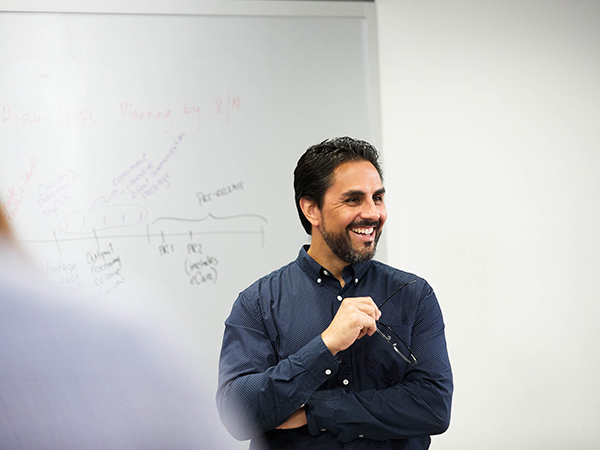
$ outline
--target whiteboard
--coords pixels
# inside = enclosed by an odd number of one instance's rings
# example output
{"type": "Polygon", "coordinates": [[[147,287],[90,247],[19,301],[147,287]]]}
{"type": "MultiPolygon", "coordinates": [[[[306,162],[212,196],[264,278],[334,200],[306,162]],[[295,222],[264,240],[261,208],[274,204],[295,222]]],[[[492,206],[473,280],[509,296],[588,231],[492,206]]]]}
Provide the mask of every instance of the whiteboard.
{"type": "Polygon", "coordinates": [[[169,331],[194,351],[207,376],[212,389],[216,389],[217,365],[224,322],[238,293],[255,280],[295,258],[306,238],[294,206],[292,176],[296,161],[307,147],[332,136],[349,135],[379,143],[379,108],[373,4],[333,2],[236,2],[206,3],[172,2],[163,6],[121,2],[98,7],[67,2],[24,3],[0,3],[0,38],[5,44],[0,47],[0,201],[21,243],[50,282],[71,293],[92,293],[91,298],[134,315],[152,310],[159,330],[161,318],[177,321],[169,331]]]}

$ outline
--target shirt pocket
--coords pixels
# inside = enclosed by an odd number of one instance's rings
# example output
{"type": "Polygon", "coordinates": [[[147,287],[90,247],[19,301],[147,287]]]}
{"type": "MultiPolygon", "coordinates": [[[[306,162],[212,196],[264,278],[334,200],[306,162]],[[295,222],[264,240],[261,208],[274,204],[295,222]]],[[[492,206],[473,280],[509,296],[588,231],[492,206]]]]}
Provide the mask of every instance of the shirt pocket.
{"type": "Polygon", "coordinates": [[[367,371],[368,375],[376,389],[384,389],[395,385],[403,381],[408,365],[394,350],[392,346],[380,335],[377,333],[371,337],[367,361],[367,371]]]}

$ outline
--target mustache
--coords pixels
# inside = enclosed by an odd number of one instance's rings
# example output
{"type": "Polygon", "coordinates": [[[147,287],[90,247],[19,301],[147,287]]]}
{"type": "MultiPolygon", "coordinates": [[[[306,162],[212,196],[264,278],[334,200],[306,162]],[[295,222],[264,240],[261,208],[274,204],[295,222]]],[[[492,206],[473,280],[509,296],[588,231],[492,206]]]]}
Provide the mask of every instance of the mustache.
{"type": "Polygon", "coordinates": [[[348,226],[350,227],[348,228],[363,227],[370,227],[379,228],[381,223],[380,221],[374,221],[364,220],[362,221],[354,222],[348,226]]]}

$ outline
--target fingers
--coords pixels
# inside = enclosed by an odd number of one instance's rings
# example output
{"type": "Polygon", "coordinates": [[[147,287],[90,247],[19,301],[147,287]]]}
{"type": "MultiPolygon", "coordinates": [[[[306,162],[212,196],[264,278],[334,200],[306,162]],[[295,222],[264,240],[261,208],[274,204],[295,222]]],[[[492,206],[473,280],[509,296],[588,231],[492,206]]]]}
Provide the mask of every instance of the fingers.
{"type": "Polygon", "coordinates": [[[342,303],[343,305],[345,301],[347,304],[351,303],[355,304],[358,309],[372,318],[375,322],[381,317],[381,313],[377,306],[370,297],[359,297],[355,298],[346,298],[342,303]]]}
{"type": "Polygon", "coordinates": [[[357,326],[359,327],[360,331],[356,339],[359,339],[366,335],[372,335],[376,330],[376,319],[377,315],[373,308],[360,308],[357,314],[356,319],[357,326]]]}
{"type": "Polygon", "coordinates": [[[373,335],[376,331],[376,322],[382,314],[370,297],[357,297],[355,298],[348,298],[343,301],[336,315],[330,325],[321,336],[325,344],[334,355],[339,351],[345,350],[357,340],[367,335],[373,335]]]}
{"type": "Polygon", "coordinates": [[[287,420],[287,421],[275,428],[277,429],[292,429],[301,427],[307,424],[307,420],[305,410],[304,408],[300,408],[300,409],[293,413],[287,420]]]}
{"type": "Polygon", "coordinates": [[[358,298],[346,298],[342,304],[342,307],[350,307],[348,308],[356,307],[359,315],[357,318],[362,325],[364,325],[358,338],[359,339],[367,334],[371,335],[376,332],[376,321],[380,318],[381,314],[377,306],[370,297],[360,297],[358,298]],[[368,317],[361,317],[361,313],[368,317]]]}

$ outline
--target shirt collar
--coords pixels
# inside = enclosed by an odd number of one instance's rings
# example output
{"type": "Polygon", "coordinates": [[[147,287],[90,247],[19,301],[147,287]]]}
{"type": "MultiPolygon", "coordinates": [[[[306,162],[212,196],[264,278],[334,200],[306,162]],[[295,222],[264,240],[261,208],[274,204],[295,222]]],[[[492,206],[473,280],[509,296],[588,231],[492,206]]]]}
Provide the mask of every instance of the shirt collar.
{"type": "MultiPolygon", "coordinates": [[[[307,272],[310,276],[316,280],[324,275],[328,275],[328,271],[314,260],[313,258],[309,256],[307,252],[311,245],[304,245],[301,249],[297,258],[297,262],[303,270],[307,272]]],[[[364,275],[371,265],[371,260],[350,265],[344,268],[343,275],[344,279],[353,278],[352,280],[355,284],[359,282],[363,275],[364,275]]]]}

